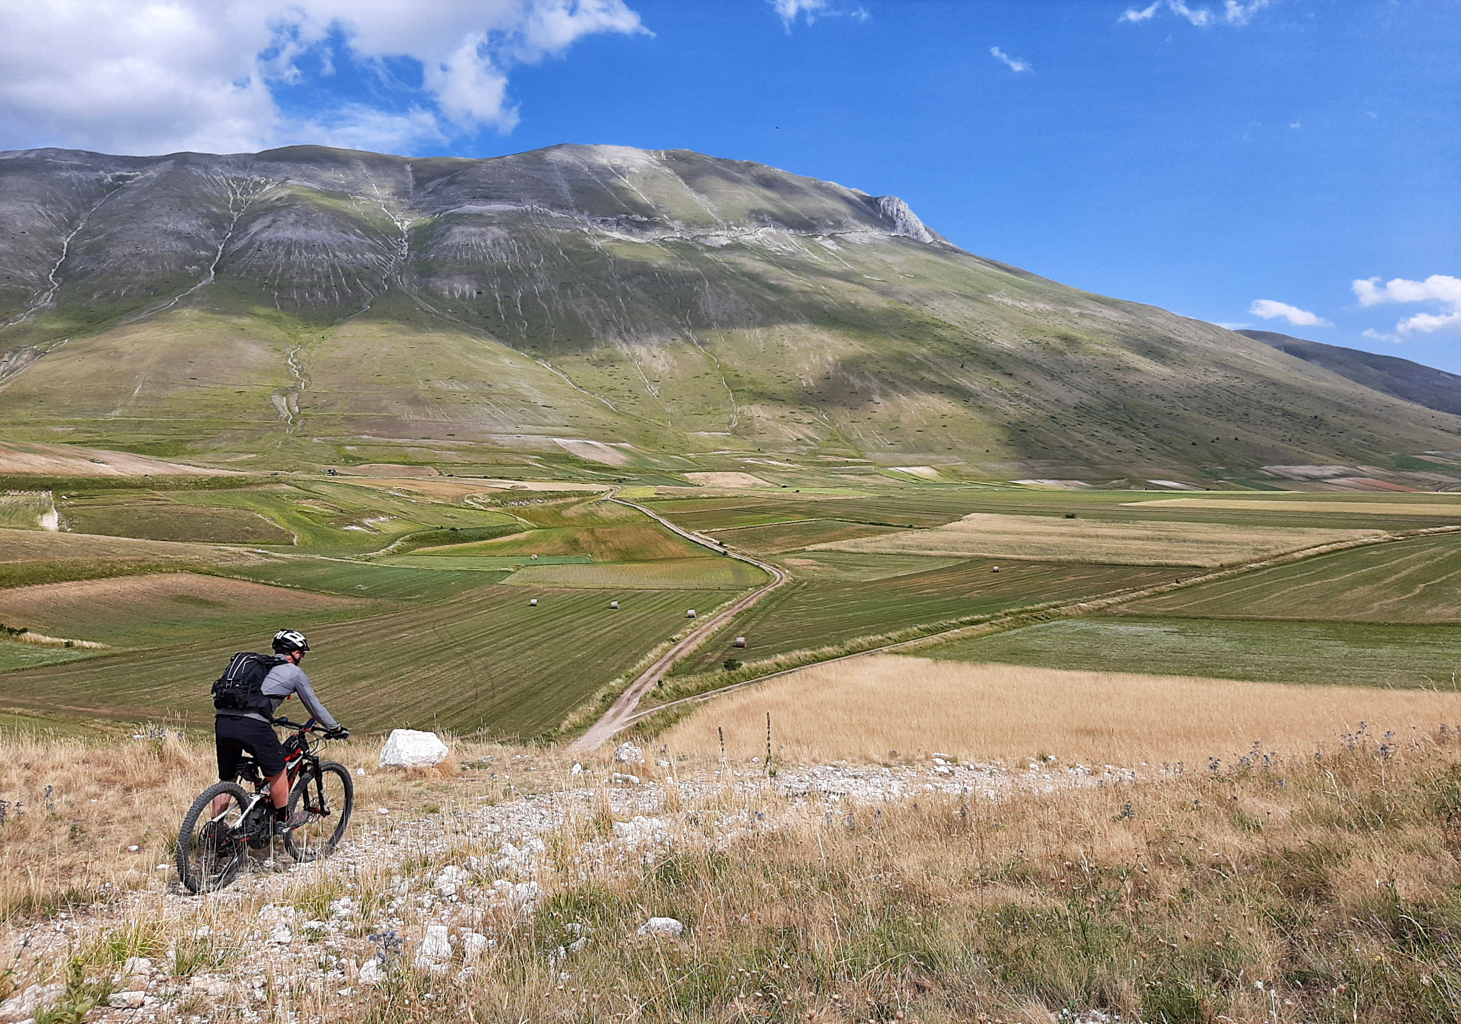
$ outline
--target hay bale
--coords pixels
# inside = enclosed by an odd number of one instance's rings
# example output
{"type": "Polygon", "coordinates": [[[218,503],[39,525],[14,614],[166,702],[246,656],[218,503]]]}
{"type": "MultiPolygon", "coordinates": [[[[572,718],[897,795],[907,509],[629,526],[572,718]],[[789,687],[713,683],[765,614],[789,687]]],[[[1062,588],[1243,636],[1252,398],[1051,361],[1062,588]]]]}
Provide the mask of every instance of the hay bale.
{"type": "Polygon", "coordinates": [[[619,607],[619,602],[616,600],[610,602],[610,608],[616,611],[619,607]]]}
{"type": "Polygon", "coordinates": [[[737,636],[734,641],[734,647],[739,648],[746,648],[747,644],[747,638],[744,636],[737,636]]]}
{"type": "Polygon", "coordinates": [[[536,607],[538,604],[538,598],[532,598],[529,602],[530,607],[536,607]]]}
{"type": "Polygon", "coordinates": [[[696,612],[694,608],[687,610],[686,617],[688,619],[696,619],[696,612]]]}

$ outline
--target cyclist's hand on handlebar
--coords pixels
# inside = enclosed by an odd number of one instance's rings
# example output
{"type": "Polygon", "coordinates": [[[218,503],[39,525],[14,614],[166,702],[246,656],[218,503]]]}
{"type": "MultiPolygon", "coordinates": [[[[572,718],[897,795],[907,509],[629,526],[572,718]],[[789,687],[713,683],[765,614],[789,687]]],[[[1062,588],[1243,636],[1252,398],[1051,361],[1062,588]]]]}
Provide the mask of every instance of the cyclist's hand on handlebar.
{"type": "Polygon", "coordinates": [[[347,740],[351,734],[345,726],[338,726],[333,729],[328,730],[324,733],[327,739],[342,740],[347,740]]]}

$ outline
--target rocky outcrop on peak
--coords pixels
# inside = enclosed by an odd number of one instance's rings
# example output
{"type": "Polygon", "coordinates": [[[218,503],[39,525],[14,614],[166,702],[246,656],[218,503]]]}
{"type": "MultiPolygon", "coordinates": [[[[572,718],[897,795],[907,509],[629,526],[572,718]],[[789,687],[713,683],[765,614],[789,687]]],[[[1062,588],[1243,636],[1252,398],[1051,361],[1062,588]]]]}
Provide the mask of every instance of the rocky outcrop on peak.
{"type": "Polygon", "coordinates": [[[914,239],[924,243],[933,243],[935,238],[904,200],[894,195],[884,195],[876,199],[878,209],[885,219],[891,223],[893,234],[914,239]]]}

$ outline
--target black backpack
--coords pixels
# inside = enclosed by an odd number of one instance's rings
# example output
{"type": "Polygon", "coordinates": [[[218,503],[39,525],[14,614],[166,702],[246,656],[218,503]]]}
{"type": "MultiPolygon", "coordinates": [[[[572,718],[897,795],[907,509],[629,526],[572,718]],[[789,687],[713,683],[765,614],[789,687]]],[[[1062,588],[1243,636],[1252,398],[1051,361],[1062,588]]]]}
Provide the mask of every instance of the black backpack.
{"type": "Polygon", "coordinates": [[[262,683],[273,667],[287,662],[286,658],[252,652],[241,652],[234,655],[224,673],[213,683],[212,690],[215,709],[221,711],[252,712],[271,719],[275,708],[272,700],[262,693],[262,683]]]}

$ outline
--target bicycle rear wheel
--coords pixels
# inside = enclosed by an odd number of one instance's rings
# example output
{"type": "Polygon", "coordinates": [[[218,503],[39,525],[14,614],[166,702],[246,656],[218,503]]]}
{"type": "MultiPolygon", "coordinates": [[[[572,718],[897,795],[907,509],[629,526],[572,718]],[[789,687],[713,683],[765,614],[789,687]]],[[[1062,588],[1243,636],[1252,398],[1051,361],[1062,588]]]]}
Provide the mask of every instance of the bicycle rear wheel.
{"type": "Polygon", "coordinates": [[[291,818],[297,811],[304,810],[308,815],[309,821],[284,836],[284,848],[297,862],[309,862],[329,856],[336,848],[349,822],[353,808],[353,780],[348,770],[339,763],[326,761],[319,764],[318,774],[310,767],[304,769],[291,792],[288,807],[291,818]]]}
{"type": "Polygon", "coordinates": [[[244,865],[247,855],[244,819],[250,800],[249,794],[238,783],[221,781],[211,786],[198,796],[185,816],[177,838],[176,864],[182,884],[194,894],[219,890],[231,883],[244,865]],[[221,813],[215,813],[212,807],[214,799],[226,799],[227,805],[221,813]]]}

